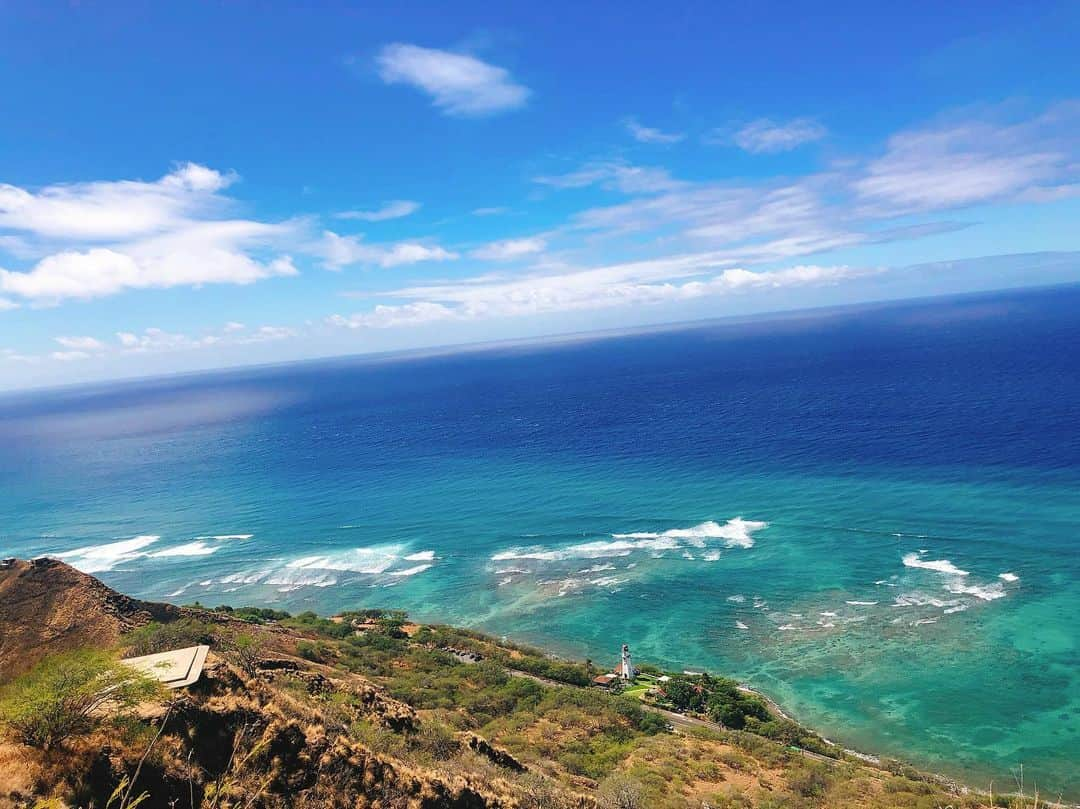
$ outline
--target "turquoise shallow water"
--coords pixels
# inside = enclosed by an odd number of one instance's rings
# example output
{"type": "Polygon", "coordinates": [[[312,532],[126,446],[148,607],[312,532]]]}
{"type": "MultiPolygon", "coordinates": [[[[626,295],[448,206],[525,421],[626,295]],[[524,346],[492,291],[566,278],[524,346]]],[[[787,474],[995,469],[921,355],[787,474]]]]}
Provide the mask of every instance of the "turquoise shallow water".
{"type": "Polygon", "coordinates": [[[836,741],[986,784],[1006,784],[1019,764],[1046,789],[1075,798],[1080,732],[1080,658],[1077,651],[1080,514],[1080,381],[1077,288],[697,327],[600,341],[397,360],[342,361],[6,397],[0,401],[0,513],[3,553],[59,555],[129,593],[181,602],[270,604],[323,611],[370,605],[402,606],[421,618],[474,626],[606,663],[628,642],[639,659],[681,668],[706,667],[746,679],[836,741]]]}

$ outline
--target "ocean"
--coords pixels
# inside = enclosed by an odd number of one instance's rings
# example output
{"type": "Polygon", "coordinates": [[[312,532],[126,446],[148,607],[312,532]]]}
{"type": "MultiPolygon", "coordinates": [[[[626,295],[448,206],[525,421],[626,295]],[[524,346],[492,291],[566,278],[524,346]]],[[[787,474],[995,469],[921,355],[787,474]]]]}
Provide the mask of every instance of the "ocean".
{"type": "Polygon", "coordinates": [[[638,333],[395,357],[361,357],[0,396],[0,555],[56,555],[128,594],[180,603],[269,605],[298,612],[390,605],[421,619],[468,626],[608,665],[627,642],[638,661],[730,674],[761,690],[832,740],[994,788],[1007,789],[1018,765],[1043,793],[1080,799],[1080,555],[1080,286],[710,322],[638,333]]]}

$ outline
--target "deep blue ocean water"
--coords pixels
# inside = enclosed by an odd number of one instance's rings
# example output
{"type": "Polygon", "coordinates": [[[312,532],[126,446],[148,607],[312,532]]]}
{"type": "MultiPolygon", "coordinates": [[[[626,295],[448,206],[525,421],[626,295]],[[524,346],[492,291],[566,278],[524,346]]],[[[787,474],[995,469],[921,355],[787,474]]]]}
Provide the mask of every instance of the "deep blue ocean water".
{"type": "Polygon", "coordinates": [[[764,691],[833,740],[1000,788],[1018,765],[1045,790],[1080,798],[1080,632],[1080,286],[706,324],[658,332],[424,356],[338,360],[0,397],[0,554],[59,556],[129,594],[178,602],[261,604],[325,611],[376,605],[403,607],[419,618],[473,626],[600,662],[613,662],[623,641],[645,662],[730,673],[764,691]]]}

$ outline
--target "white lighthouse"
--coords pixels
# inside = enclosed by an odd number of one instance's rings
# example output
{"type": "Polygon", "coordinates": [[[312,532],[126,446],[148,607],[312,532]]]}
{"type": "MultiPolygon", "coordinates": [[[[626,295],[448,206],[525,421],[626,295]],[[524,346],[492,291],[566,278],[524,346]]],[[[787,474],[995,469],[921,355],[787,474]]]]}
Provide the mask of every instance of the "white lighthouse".
{"type": "Polygon", "coordinates": [[[619,678],[625,681],[632,681],[635,677],[635,670],[633,666],[631,654],[627,644],[623,644],[622,648],[620,665],[618,671],[619,678]]]}

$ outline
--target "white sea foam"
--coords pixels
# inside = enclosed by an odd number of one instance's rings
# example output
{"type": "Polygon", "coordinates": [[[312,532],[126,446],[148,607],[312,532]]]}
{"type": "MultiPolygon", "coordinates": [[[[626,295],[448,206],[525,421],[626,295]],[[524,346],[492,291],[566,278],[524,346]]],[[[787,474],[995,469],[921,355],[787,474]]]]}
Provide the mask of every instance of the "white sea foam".
{"type": "Polygon", "coordinates": [[[141,535],[133,538],[94,546],[88,546],[54,554],[56,558],[63,559],[76,568],[86,573],[92,573],[112,570],[117,564],[146,556],[141,550],[160,539],[159,535],[141,535]]]}
{"type": "Polygon", "coordinates": [[[742,622],[737,620],[735,623],[735,625],[738,629],[743,630],[748,630],[749,628],[746,624],[742,622]]]}
{"type": "Polygon", "coordinates": [[[849,600],[845,602],[847,605],[858,606],[874,606],[879,603],[876,601],[869,601],[849,600]]]}
{"type": "Polygon", "coordinates": [[[705,553],[701,557],[703,561],[713,562],[719,560],[721,556],[721,552],[717,550],[713,550],[705,553]]]}
{"type": "Polygon", "coordinates": [[[262,584],[273,586],[284,592],[306,587],[328,587],[339,583],[343,574],[375,577],[377,582],[398,581],[425,571],[433,566],[434,552],[426,550],[403,555],[401,545],[380,546],[356,548],[328,553],[303,556],[256,570],[239,571],[218,579],[221,584],[249,585],[262,584]],[[422,563],[406,568],[394,569],[401,561],[419,561],[422,563]]]}
{"type": "MultiPolygon", "coordinates": [[[[654,558],[661,558],[667,551],[682,550],[684,558],[695,559],[687,548],[704,548],[710,540],[723,539],[726,547],[751,548],[754,543],[753,534],[767,527],[767,522],[746,520],[736,517],[721,525],[713,520],[688,528],[679,528],[658,532],[613,533],[610,540],[598,540],[557,548],[538,546],[510,548],[491,555],[492,562],[516,560],[542,562],[556,562],[577,559],[599,559],[629,556],[637,552],[647,552],[654,558]]],[[[717,561],[720,553],[714,549],[701,556],[705,561],[717,561]]]]}
{"type": "Polygon", "coordinates": [[[240,540],[246,540],[250,539],[255,535],[251,534],[226,534],[224,535],[214,535],[195,537],[198,540],[215,540],[219,541],[240,540]]]}
{"type": "Polygon", "coordinates": [[[929,606],[940,608],[955,606],[961,602],[954,600],[945,600],[921,593],[914,592],[912,593],[905,593],[898,595],[891,606],[896,607],[929,606]]]}
{"type": "Polygon", "coordinates": [[[612,587],[617,586],[623,583],[623,580],[613,576],[608,576],[604,577],[600,577],[590,580],[590,584],[601,587],[612,587]]]}
{"type": "Polygon", "coordinates": [[[944,586],[949,592],[960,595],[971,595],[981,600],[990,601],[1005,597],[1006,593],[1002,584],[998,582],[985,585],[966,585],[959,580],[952,580],[944,586]]]}
{"type": "Polygon", "coordinates": [[[923,618],[921,619],[917,619],[912,625],[917,626],[936,623],[938,619],[936,618],[923,618]]]}
{"type": "Polygon", "coordinates": [[[745,596],[740,594],[736,594],[727,597],[727,601],[735,603],[741,603],[745,602],[745,596]]]}
{"type": "Polygon", "coordinates": [[[384,546],[386,547],[358,548],[325,555],[304,557],[288,563],[287,568],[306,569],[373,574],[384,573],[401,558],[398,552],[400,546],[384,546]]]}
{"type": "Polygon", "coordinates": [[[616,569],[615,565],[608,563],[599,563],[583,569],[579,570],[577,574],[585,575],[593,573],[597,573],[616,569]]]}
{"type": "Polygon", "coordinates": [[[146,555],[154,558],[171,557],[180,557],[203,556],[211,554],[218,550],[217,546],[207,545],[203,540],[197,540],[184,544],[167,548],[146,555]]]}
{"type": "Polygon", "coordinates": [[[399,577],[407,577],[415,575],[431,568],[433,564],[425,563],[404,570],[392,571],[388,572],[390,576],[399,577]]]}
{"type": "Polygon", "coordinates": [[[919,553],[909,553],[904,556],[902,560],[903,564],[908,567],[932,570],[940,573],[957,576],[965,576],[969,575],[967,571],[957,568],[951,561],[946,559],[936,560],[930,560],[922,559],[919,553]]]}
{"type": "Polygon", "coordinates": [[[960,605],[953,606],[943,610],[943,614],[952,614],[964,611],[968,609],[968,604],[958,604],[960,605]]]}
{"type": "Polygon", "coordinates": [[[1015,574],[1010,572],[1003,572],[998,575],[998,578],[1006,582],[1013,582],[1018,581],[1019,577],[1015,574]]]}
{"type": "Polygon", "coordinates": [[[550,551],[532,550],[513,549],[500,552],[491,557],[491,561],[529,560],[552,561],[560,560],[566,558],[565,552],[559,551],[550,551]]]}

